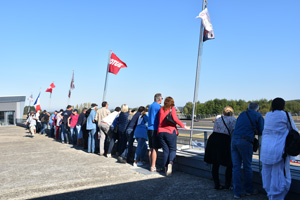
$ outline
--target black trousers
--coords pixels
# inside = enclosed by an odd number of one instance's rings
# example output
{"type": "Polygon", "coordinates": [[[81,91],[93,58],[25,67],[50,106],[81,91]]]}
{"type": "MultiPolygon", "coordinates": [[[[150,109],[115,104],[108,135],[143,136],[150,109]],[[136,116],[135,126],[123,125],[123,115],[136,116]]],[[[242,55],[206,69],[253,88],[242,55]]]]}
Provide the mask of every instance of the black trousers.
{"type": "MultiPolygon", "coordinates": [[[[212,174],[214,181],[216,187],[220,186],[219,175],[219,169],[220,165],[214,164],[213,163],[212,170],[212,174]]],[[[226,168],[225,177],[225,187],[229,187],[228,188],[231,186],[232,174],[232,167],[228,167],[226,168]]]]}

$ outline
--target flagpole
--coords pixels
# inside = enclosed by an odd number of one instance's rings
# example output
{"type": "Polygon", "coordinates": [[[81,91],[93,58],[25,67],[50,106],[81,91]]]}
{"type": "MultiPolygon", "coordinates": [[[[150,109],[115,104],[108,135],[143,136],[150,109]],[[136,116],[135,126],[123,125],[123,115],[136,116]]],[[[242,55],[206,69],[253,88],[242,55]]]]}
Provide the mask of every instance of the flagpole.
{"type": "MultiPolygon", "coordinates": [[[[71,95],[68,95],[68,100],[67,105],[69,105],[70,101],[70,99],[71,95]]],[[[72,74],[71,83],[72,83],[74,72],[74,70],[72,70],[72,74]]],[[[70,85],[69,94],[70,94],[71,87],[70,85]]]]}
{"type": "Polygon", "coordinates": [[[103,97],[103,102],[105,100],[106,94],[107,85],[108,75],[110,61],[112,50],[110,50],[109,53],[107,66],[107,70],[106,75],[104,88],[103,97]]]}
{"type": "MultiPolygon", "coordinates": [[[[195,82],[194,97],[193,102],[192,119],[191,125],[190,140],[190,145],[192,148],[192,138],[193,134],[194,122],[195,108],[198,96],[199,79],[200,77],[201,62],[201,58],[203,42],[203,32],[204,30],[202,21],[201,20],[200,35],[199,41],[198,54],[197,62],[196,75],[195,82]]],[[[202,10],[204,10],[207,6],[207,0],[203,0],[202,10]]]]}

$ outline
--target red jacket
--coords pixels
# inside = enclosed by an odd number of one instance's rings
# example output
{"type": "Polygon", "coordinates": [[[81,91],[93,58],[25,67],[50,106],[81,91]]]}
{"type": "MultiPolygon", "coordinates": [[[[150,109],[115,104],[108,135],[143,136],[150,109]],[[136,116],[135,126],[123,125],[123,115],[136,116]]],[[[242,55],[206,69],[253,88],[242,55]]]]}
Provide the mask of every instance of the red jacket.
{"type": "MultiPolygon", "coordinates": [[[[172,134],[175,129],[177,136],[178,134],[177,126],[173,124],[167,123],[164,121],[165,117],[169,114],[170,110],[169,108],[167,111],[164,111],[163,107],[162,106],[159,112],[159,124],[157,133],[164,132],[166,132],[172,134]]],[[[175,107],[172,107],[172,111],[171,114],[173,118],[174,121],[182,128],[186,127],[185,126],[178,118],[177,116],[175,107]]]]}

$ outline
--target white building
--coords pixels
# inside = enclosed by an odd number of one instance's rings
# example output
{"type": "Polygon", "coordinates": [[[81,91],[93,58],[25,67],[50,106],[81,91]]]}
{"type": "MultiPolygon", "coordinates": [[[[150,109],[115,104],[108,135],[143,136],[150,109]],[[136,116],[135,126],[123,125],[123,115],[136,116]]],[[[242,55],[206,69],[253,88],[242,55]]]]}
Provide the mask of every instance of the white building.
{"type": "Polygon", "coordinates": [[[23,113],[25,102],[26,96],[0,96],[0,126],[3,126],[16,125],[17,121],[21,121],[23,117],[23,113]]]}

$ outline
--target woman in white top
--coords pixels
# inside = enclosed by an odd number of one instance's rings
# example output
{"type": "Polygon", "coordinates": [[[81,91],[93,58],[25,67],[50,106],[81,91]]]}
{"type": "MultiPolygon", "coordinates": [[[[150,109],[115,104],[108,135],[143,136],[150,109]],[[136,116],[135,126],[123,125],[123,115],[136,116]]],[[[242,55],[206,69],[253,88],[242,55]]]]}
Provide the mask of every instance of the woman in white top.
{"type": "Polygon", "coordinates": [[[233,110],[230,106],[226,106],[223,111],[223,115],[216,118],[214,126],[212,135],[209,137],[205,151],[204,161],[212,165],[212,174],[214,181],[215,185],[215,189],[219,190],[220,189],[229,189],[231,186],[232,172],[231,149],[231,134],[235,127],[236,122],[236,118],[232,116],[233,114],[233,110]],[[219,166],[221,165],[226,166],[225,179],[225,186],[220,186],[219,175],[219,166]]]}
{"type": "MultiPolygon", "coordinates": [[[[260,153],[262,165],[262,175],[263,187],[266,191],[269,199],[272,200],[278,199],[283,200],[288,192],[290,188],[291,181],[290,166],[290,158],[289,154],[284,162],[282,155],[284,154],[285,141],[290,129],[291,129],[287,116],[287,112],[283,111],[285,106],[285,101],[281,98],[275,98],[272,102],[272,111],[267,113],[265,117],[265,121],[264,128],[262,136],[261,153],[260,153]]],[[[298,131],[298,130],[290,114],[289,113],[289,117],[291,121],[292,127],[294,130],[298,131]]]]}

